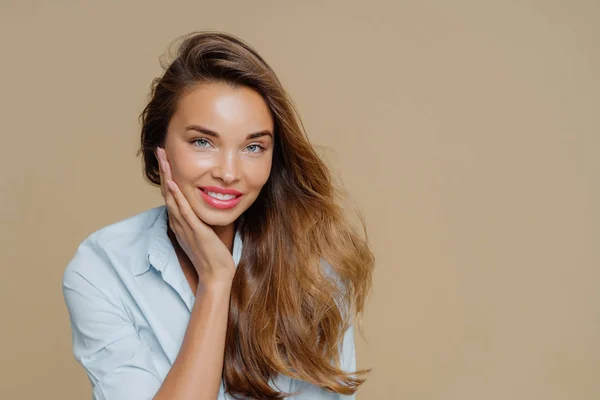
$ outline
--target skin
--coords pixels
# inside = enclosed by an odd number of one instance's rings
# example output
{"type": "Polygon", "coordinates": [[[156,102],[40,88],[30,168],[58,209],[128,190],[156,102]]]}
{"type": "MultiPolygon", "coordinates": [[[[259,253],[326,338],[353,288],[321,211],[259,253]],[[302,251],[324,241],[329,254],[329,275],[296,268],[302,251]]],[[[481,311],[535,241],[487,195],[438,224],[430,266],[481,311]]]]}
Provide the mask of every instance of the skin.
{"type": "Polygon", "coordinates": [[[161,189],[169,214],[169,235],[176,249],[182,267],[196,295],[190,318],[179,353],[154,399],[161,400],[215,399],[218,394],[223,366],[224,348],[232,280],[235,272],[235,264],[231,254],[236,219],[253,203],[269,176],[272,162],[273,140],[271,135],[247,140],[247,134],[267,130],[273,134],[273,122],[266,104],[258,93],[246,87],[232,88],[225,84],[210,83],[197,86],[182,97],[169,125],[164,149],[158,148],[156,154],[160,167],[161,189]],[[240,203],[230,209],[217,209],[206,203],[197,187],[207,185],[235,189],[243,193],[240,203]],[[193,123],[219,133],[219,138],[185,128],[193,123]],[[197,281],[195,288],[189,277],[195,274],[197,281]],[[258,143],[265,151],[255,148],[258,143]]]}
{"type": "MultiPolygon", "coordinates": [[[[266,135],[247,140],[249,134],[266,131],[273,135],[273,120],[267,105],[261,95],[247,87],[234,88],[224,83],[206,83],[198,85],[181,98],[168,127],[165,142],[166,157],[172,173],[172,178],[188,201],[196,216],[210,226],[225,245],[232,251],[235,229],[234,222],[256,199],[269,176],[272,164],[273,136],[266,135]],[[217,209],[204,201],[198,187],[217,186],[234,189],[243,193],[240,203],[231,209],[217,209]],[[193,125],[208,129],[219,134],[218,138],[189,127],[193,125]]],[[[173,230],[169,229],[169,235],[191,288],[194,292],[198,283],[198,277],[186,251],[180,245],[173,230]]]]}

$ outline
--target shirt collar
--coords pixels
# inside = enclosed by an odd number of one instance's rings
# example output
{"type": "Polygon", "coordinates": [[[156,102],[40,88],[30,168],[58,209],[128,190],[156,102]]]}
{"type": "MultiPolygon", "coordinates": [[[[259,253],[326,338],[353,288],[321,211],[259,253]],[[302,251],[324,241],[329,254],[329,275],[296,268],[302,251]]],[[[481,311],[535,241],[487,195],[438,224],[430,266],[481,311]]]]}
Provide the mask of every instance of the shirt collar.
{"type": "MultiPolygon", "coordinates": [[[[177,260],[175,252],[167,233],[168,228],[167,213],[167,207],[164,205],[159,207],[157,218],[147,231],[148,238],[147,259],[147,263],[141,263],[134,269],[133,274],[137,276],[149,270],[151,266],[162,273],[168,265],[170,260],[177,260]]],[[[240,231],[237,230],[234,237],[232,254],[236,268],[241,258],[243,244],[240,231]]]]}

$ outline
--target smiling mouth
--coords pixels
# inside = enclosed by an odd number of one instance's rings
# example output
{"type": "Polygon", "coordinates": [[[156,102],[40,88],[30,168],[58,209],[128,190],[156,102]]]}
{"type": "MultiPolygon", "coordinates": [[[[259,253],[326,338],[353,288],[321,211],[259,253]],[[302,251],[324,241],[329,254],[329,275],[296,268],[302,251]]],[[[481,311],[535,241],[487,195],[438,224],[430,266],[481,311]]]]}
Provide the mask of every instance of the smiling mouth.
{"type": "Polygon", "coordinates": [[[218,200],[222,200],[226,201],[227,200],[231,200],[241,196],[242,195],[226,194],[209,191],[204,189],[201,189],[202,191],[211,197],[216,199],[218,200]]]}
{"type": "Polygon", "coordinates": [[[202,188],[198,188],[205,203],[209,205],[218,209],[228,209],[232,208],[236,206],[240,203],[243,194],[228,194],[210,191],[202,188]]]}

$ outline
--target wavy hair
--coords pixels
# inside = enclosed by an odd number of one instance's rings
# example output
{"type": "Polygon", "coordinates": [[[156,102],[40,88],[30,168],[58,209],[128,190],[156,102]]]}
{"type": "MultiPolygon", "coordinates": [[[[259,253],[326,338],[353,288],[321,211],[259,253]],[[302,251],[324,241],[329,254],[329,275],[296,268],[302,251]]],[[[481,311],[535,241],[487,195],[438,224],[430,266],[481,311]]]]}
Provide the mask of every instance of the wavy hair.
{"type": "Polygon", "coordinates": [[[339,350],[345,331],[353,326],[354,319],[358,317],[360,326],[365,301],[371,286],[374,257],[369,248],[365,220],[358,211],[363,234],[348,219],[337,199],[342,197],[342,189],[333,183],[329,169],[309,141],[295,106],[272,69],[254,49],[235,35],[212,31],[202,31],[183,36],[173,61],[167,65],[163,64],[164,74],[152,82],[149,102],[141,114],[141,147],[138,152],[143,154],[143,168],[146,179],[154,185],[160,185],[158,166],[154,151],[165,139],[168,124],[182,95],[199,83],[224,82],[234,87],[245,86],[257,91],[264,99],[274,119],[275,143],[271,173],[255,202],[236,220],[244,245],[232,286],[224,358],[223,377],[227,390],[231,395],[262,399],[280,399],[292,394],[274,390],[268,382],[279,373],[311,383],[321,388],[343,394],[353,394],[365,380],[362,376],[371,370],[345,371],[340,367],[339,350]]]}

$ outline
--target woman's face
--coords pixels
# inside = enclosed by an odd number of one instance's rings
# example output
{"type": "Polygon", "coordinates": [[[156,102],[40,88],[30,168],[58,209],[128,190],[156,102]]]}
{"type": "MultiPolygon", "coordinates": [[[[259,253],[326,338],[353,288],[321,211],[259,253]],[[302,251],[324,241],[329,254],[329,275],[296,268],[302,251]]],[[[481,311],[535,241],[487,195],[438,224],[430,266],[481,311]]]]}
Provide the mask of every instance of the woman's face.
{"type": "Polygon", "coordinates": [[[259,93],[250,88],[242,86],[235,89],[224,83],[204,83],[196,86],[180,99],[176,110],[169,124],[164,147],[172,170],[172,177],[188,200],[196,215],[207,224],[213,226],[229,226],[254,202],[270,175],[274,143],[274,132],[273,119],[266,103],[259,93]],[[235,197],[225,192],[234,190],[235,197]]]}

